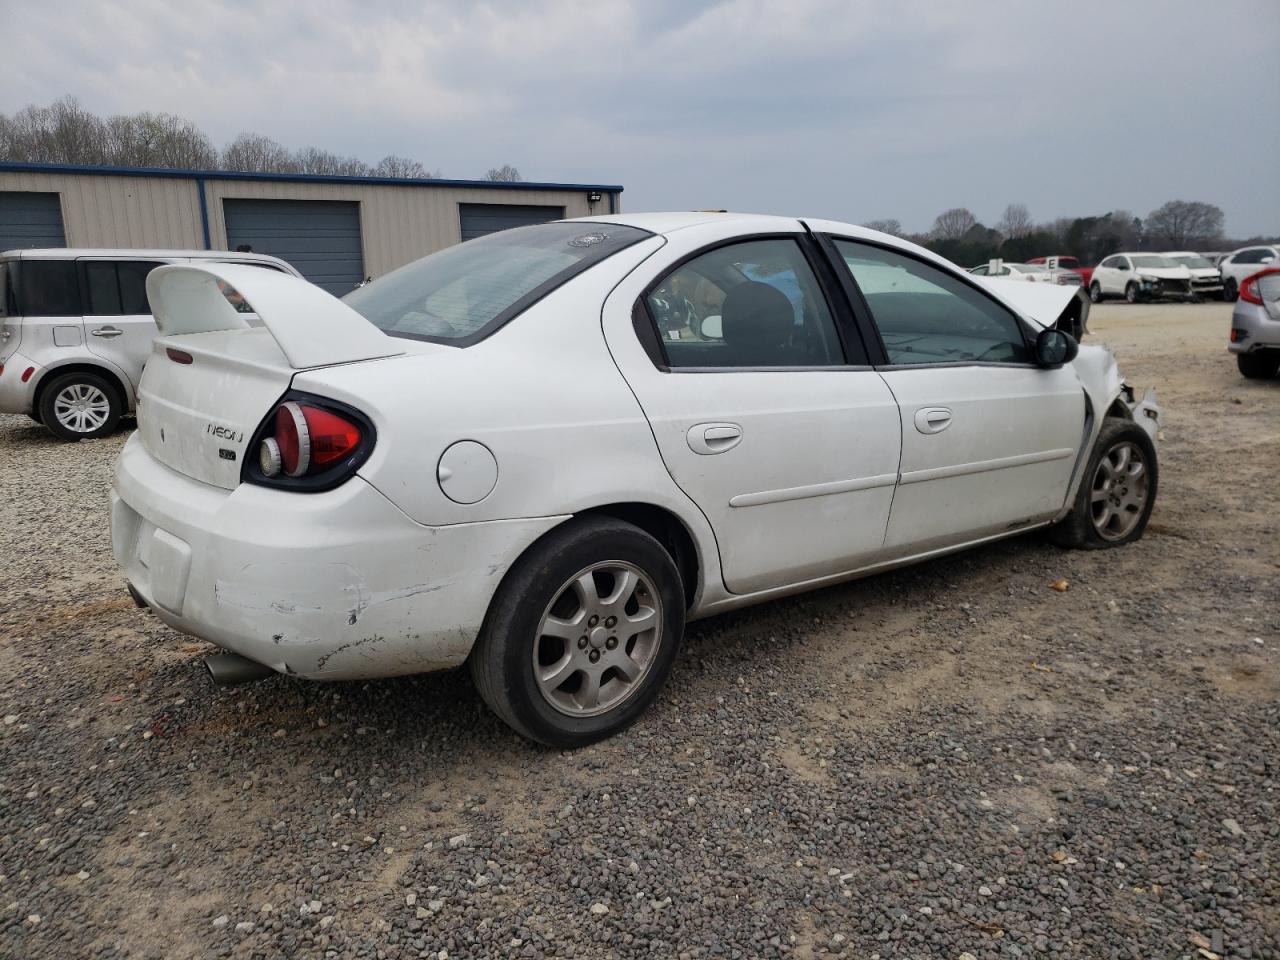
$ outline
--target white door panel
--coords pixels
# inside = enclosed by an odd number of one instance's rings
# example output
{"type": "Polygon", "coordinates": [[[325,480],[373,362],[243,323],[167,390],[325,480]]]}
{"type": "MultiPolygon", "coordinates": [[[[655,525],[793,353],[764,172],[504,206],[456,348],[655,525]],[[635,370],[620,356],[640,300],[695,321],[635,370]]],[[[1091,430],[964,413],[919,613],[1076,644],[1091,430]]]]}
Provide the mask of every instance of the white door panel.
{"type": "MultiPolygon", "coordinates": [[[[882,378],[869,368],[660,370],[642,347],[633,323],[649,323],[647,314],[632,311],[645,289],[687,256],[717,242],[750,233],[755,224],[737,217],[670,233],[665,247],[619,284],[605,303],[602,320],[610,351],[648,418],[664,465],[684,493],[702,510],[715,534],[725,588],[734,593],[748,593],[846,571],[875,561],[881,554],[898,467],[901,433],[898,407],[882,378]]],[[[763,219],[758,232],[804,234],[799,222],[784,232],[776,219],[763,219]]]]}
{"type": "Polygon", "coordinates": [[[686,373],[633,372],[630,381],[651,423],[663,460],[676,482],[703,510],[717,536],[726,585],[734,593],[747,593],[840,572],[862,563],[880,553],[897,474],[900,433],[897,407],[883,380],[872,370],[686,373]],[[701,439],[702,423],[721,429],[731,421],[741,436],[721,453],[706,454],[690,443],[690,433],[701,439]]]}
{"type": "Polygon", "coordinates": [[[886,537],[886,548],[893,553],[917,552],[992,534],[1050,517],[1062,506],[1083,434],[1085,393],[1071,366],[1053,370],[1016,366],[948,366],[889,369],[881,371],[901,406],[903,443],[900,483],[895,496],[886,537]],[[947,415],[942,429],[936,429],[944,409],[947,415]]]}

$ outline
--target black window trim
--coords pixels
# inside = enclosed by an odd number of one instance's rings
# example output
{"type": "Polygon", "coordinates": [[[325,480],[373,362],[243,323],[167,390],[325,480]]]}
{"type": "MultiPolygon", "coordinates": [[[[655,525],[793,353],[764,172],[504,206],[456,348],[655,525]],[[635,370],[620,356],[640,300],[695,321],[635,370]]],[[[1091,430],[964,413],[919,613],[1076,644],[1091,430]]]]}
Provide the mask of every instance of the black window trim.
{"type": "Polygon", "coordinates": [[[854,312],[864,337],[873,337],[878,350],[878,356],[871,361],[875,370],[908,370],[958,367],[1039,368],[1034,359],[1034,342],[1037,332],[1025,319],[978,284],[964,271],[953,267],[949,272],[944,266],[899,247],[881,242],[825,232],[816,235],[824,253],[846,289],[846,294],[857,306],[854,312]],[[879,248],[943,272],[961,281],[1010,315],[1014,320],[1032,360],[1023,362],[968,360],[931,363],[896,364],[889,361],[887,349],[874,322],[870,306],[835,244],[836,240],[879,248]]]}
{"type": "Polygon", "coordinates": [[[744,234],[712,242],[684,255],[662,268],[660,273],[642,290],[633,306],[632,325],[644,351],[659,372],[680,374],[763,373],[784,373],[870,371],[874,369],[863,338],[856,327],[850,306],[826,257],[818,247],[812,232],[801,222],[803,230],[744,234]],[[672,367],[649,303],[649,297],[663,281],[691,261],[725,247],[746,243],[782,239],[796,243],[812,272],[832,318],[843,363],[823,365],[773,366],[672,367]],[[867,357],[867,363],[851,363],[851,343],[867,357]]]}

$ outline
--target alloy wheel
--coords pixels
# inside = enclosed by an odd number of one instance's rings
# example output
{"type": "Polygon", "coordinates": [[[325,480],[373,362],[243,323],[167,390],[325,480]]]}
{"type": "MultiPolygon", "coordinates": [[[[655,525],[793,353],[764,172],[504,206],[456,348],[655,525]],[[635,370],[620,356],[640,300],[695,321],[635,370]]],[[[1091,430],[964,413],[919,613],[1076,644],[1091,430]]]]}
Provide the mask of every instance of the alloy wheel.
{"type": "Polygon", "coordinates": [[[1091,509],[1092,521],[1099,536],[1108,541],[1122,540],[1132,532],[1142,517],[1149,495],[1149,473],[1145,455],[1139,445],[1125,440],[1110,448],[1099,461],[1091,486],[1091,509]]]}
{"type": "Polygon", "coordinates": [[[542,616],[533,647],[532,664],[536,685],[544,700],[558,712],[577,717],[597,716],[616,708],[637,691],[654,663],[662,641],[662,600],[650,578],[638,567],[622,561],[604,561],[585,568],[562,585],[542,616]]]}

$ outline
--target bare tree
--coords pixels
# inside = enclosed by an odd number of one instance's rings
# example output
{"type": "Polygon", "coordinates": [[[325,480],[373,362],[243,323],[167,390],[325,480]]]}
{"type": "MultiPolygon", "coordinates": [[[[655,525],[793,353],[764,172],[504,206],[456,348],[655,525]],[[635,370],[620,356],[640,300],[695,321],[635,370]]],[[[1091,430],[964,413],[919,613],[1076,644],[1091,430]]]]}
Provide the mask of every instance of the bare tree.
{"type": "Polygon", "coordinates": [[[297,168],[292,155],[287,148],[270,138],[250,132],[243,132],[223,149],[221,156],[221,167],[225,170],[251,172],[291,172],[297,168]]]}
{"type": "Polygon", "coordinates": [[[933,238],[939,240],[959,240],[972,228],[979,223],[973,213],[965,208],[952,208],[939,215],[935,220],[931,233],[933,238]]]}
{"type": "Polygon", "coordinates": [[[1034,223],[1026,205],[1021,203],[1014,203],[1007,205],[1001,218],[996,227],[1006,238],[1021,238],[1026,236],[1034,230],[1034,223]]]}
{"type": "Polygon", "coordinates": [[[862,225],[869,229],[899,237],[905,236],[900,220],[889,218],[891,219],[884,219],[868,221],[862,225]]]}
{"type": "Polygon", "coordinates": [[[298,173],[320,175],[365,176],[369,174],[369,166],[357,158],[340,156],[315,147],[306,147],[293,154],[298,173]]]}
{"type": "Polygon", "coordinates": [[[482,178],[489,181],[508,182],[521,182],[523,178],[517,168],[508,164],[497,168],[490,168],[482,178]]]}
{"type": "Polygon", "coordinates": [[[404,157],[393,155],[388,155],[381,159],[372,169],[372,175],[381,177],[413,179],[423,179],[438,178],[440,173],[430,171],[419,161],[404,157]]]}
{"type": "Polygon", "coordinates": [[[1225,218],[1221,209],[1215,205],[1202,202],[1173,200],[1150,213],[1145,224],[1146,233],[1157,247],[1184,248],[1216,245],[1223,236],[1225,218]]]}
{"type": "MultiPolygon", "coordinates": [[[[253,172],[274,172],[361,176],[372,172],[366,162],[309,146],[293,152],[270,138],[251,132],[242,132],[219,153],[210,140],[193,122],[171,114],[141,113],[100,118],[84,109],[75,98],[66,97],[47,106],[29,105],[11,116],[0,113],[0,159],[44,163],[101,164],[188,169],[223,169],[253,172]]],[[[420,162],[405,157],[387,156],[373,170],[377,175],[398,178],[438,178],[441,173],[428,171],[420,162]]],[[[490,172],[490,179],[520,180],[519,172],[509,166],[490,172]]]]}

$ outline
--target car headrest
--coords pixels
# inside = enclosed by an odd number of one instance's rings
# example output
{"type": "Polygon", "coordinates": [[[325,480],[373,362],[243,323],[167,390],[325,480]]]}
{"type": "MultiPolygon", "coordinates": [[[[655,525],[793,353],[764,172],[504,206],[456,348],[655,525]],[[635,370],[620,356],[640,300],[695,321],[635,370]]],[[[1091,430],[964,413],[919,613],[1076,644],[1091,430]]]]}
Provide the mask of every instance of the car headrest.
{"type": "Polygon", "coordinates": [[[787,339],[795,323],[795,314],[790,300],[773,285],[756,281],[748,281],[733,287],[726,296],[721,307],[722,336],[726,343],[736,346],[776,347],[787,339]]]}

